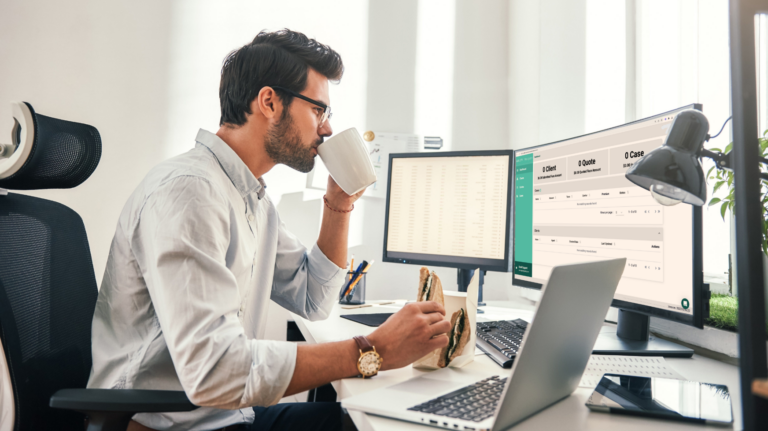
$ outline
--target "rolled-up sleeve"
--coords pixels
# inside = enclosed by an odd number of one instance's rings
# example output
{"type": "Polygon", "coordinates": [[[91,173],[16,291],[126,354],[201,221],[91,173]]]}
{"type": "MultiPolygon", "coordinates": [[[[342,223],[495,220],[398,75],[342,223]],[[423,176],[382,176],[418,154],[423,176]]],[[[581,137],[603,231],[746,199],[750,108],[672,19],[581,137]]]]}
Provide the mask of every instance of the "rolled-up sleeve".
{"type": "Polygon", "coordinates": [[[196,405],[232,409],[275,404],[282,397],[293,375],[296,358],[296,347],[294,343],[247,339],[238,318],[239,298],[237,280],[225,264],[230,237],[231,213],[228,201],[205,179],[193,175],[172,179],[160,187],[146,200],[130,239],[131,245],[149,292],[157,319],[181,384],[191,401],[196,405]]]}
{"type": "Polygon", "coordinates": [[[288,310],[309,320],[321,320],[327,318],[337,298],[338,293],[345,278],[346,269],[339,267],[329,259],[315,243],[309,253],[298,239],[285,228],[284,224],[280,221],[278,234],[277,257],[272,289],[271,299],[288,310]]]}

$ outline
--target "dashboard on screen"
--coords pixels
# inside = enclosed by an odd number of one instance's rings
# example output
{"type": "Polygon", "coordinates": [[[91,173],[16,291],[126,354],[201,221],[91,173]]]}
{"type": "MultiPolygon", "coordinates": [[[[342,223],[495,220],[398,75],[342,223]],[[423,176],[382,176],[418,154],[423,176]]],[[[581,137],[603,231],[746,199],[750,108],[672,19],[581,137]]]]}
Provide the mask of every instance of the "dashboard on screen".
{"type": "Polygon", "coordinates": [[[516,151],[515,162],[514,218],[515,222],[513,284],[538,288],[546,282],[553,266],[621,257],[627,257],[627,265],[613,300],[690,316],[694,313],[693,286],[700,282],[700,254],[697,263],[696,246],[700,238],[700,226],[696,225],[696,215],[700,216],[700,209],[688,205],[662,206],[653,199],[648,191],[635,185],[625,178],[625,172],[644,155],[661,146],[677,112],[688,107],[616,128],[550,144],[516,151]]]}

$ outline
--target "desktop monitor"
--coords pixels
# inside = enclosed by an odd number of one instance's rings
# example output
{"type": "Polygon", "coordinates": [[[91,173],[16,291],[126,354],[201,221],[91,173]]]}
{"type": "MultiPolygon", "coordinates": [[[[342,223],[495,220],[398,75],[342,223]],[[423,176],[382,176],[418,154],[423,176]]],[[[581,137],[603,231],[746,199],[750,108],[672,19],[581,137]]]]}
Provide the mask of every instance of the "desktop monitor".
{"type": "Polygon", "coordinates": [[[625,256],[628,262],[611,305],[620,309],[616,334],[601,334],[593,353],[688,357],[693,350],[649,336],[649,317],[653,316],[701,328],[708,309],[702,270],[702,208],[688,205],[663,206],[655,201],[648,192],[625,179],[625,171],[645,154],[662,145],[676,113],[686,109],[701,109],[701,105],[694,104],[655,116],[587,135],[515,151],[514,258],[513,285],[538,289],[546,282],[553,266],[625,256]]]}
{"type": "Polygon", "coordinates": [[[482,282],[485,271],[511,272],[512,266],[511,226],[514,150],[495,151],[481,151],[390,154],[383,249],[383,261],[410,264],[451,267],[458,268],[459,291],[465,291],[473,270],[480,268],[481,284],[479,302],[482,303],[482,282]]]}

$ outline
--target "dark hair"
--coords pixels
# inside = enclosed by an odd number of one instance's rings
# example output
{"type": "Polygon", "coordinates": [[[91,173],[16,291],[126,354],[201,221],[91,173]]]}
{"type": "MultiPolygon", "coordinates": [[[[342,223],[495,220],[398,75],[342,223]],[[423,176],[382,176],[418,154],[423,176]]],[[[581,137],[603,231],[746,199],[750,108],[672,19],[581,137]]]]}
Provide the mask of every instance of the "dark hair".
{"type": "MultiPolygon", "coordinates": [[[[273,32],[261,31],[252,42],[230,53],[225,59],[222,69],[219,93],[221,110],[220,124],[243,125],[246,121],[246,114],[251,114],[250,103],[257,97],[263,86],[281,86],[297,92],[303,91],[307,84],[308,71],[310,67],[332,81],[340,81],[344,68],[340,55],[329,47],[309,38],[301,33],[285,29],[273,32]]],[[[286,107],[292,102],[293,96],[282,91],[277,93],[286,107]]]]}

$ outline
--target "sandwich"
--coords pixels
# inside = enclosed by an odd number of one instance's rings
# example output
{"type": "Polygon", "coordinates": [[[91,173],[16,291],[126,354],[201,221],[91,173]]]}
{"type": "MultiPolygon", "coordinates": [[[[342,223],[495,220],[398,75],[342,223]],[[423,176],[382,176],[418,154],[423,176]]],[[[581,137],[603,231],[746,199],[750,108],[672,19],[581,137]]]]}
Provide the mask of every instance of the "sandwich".
{"type": "Polygon", "coordinates": [[[451,330],[448,335],[449,337],[449,344],[441,350],[438,363],[438,367],[443,368],[449,365],[452,360],[462,354],[465,346],[468,342],[471,336],[469,318],[464,308],[462,308],[451,315],[451,330]]]}
{"type": "MultiPolygon", "coordinates": [[[[472,335],[469,317],[464,307],[453,313],[450,319],[451,327],[449,334],[449,343],[447,347],[436,349],[418,360],[414,362],[414,366],[428,368],[444,368],[455,358],[462,355],[465,346],[469,341],[472,335]]],[[[425,267],[420,268],[420,276],[417,301],[434,301],[445,306],[445,299],[441,282],[439,278],[435,272],[431,272],[425,267]]]]}
{"type": "Polygon", "coordinates": [[[444,297],[442,285],[440,279],[434,272],[430,272],[425,266],[420,269],[420,277],[417,301],[434,301],[444,306],[444,297]]]}

